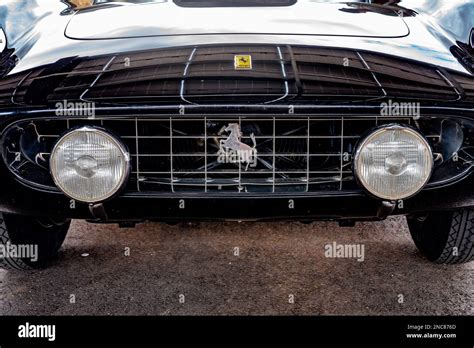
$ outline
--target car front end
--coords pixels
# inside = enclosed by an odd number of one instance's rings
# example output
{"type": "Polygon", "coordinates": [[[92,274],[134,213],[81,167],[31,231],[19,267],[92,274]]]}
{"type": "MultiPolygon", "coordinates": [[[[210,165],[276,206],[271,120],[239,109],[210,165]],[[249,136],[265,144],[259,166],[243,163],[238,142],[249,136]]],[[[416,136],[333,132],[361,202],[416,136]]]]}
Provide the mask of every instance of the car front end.
{"type": "Polygon", "coordinates": [[[54,222],[78,219],[129,226],[141,221],[252,220],[293,219],[303,221],[326,219],[350,225],[359,220],[380,220],[392,215],[407,215],[413,231],[422,229],[414,239],[420,249],[424,249],[425,222],[433,223],[433,212],[451,222],[440,234],[444,248],[424,252],[435,262],[463,262],[472,259],[472,238],[458,246],[458,255],[446,254],[447,242],[459,213],[466,230],[472,234],[474,133],[474,51],[469,44],[460,44],[439,26],[406,7],[360,3],[324,3],[283,1],[254,2],[170,1],[136,4],[106,3],[79,10],[71,8],[39,18],[33,30],[14,38],[10,45],[8,25],[5,29],[7,44],[2,56],[3,77],[0,81],[1,183],[0,210],[6,214],[29,216],[54,222]]]}

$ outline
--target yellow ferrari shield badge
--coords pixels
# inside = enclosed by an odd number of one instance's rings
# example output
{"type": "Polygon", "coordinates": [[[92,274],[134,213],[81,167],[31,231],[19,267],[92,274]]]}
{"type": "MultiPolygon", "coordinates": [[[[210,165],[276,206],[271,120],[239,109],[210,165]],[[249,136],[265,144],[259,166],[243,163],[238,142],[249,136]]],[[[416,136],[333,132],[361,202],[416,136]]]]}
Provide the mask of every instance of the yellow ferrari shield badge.
{"type": "Polygon", "coordinates": [[[235,70],[251,70],[252,68],[252,62],[251,55],[235,55],[234,58],[234,64],[235,70]]]}

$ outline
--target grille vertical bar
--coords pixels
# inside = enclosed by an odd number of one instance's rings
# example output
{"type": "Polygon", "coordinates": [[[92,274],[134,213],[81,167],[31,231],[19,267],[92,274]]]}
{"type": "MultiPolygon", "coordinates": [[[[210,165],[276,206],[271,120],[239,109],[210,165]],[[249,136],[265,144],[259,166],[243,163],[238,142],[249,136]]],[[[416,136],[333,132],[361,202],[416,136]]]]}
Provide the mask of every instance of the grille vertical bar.
{"type": "Polygon", "coordinates": [[[310,178],[309,174],[310,168],[310,119],[308,116],[307,121],[307,136],[306,140],[307,146],[307,157],[306,155],[307,160],[306,179],[306,192],[309,192],[309,182],[310,178]]]}
{"type": "Polygon", "coordinates": [[[341,136],[340,141],[341,145],[340,150],[340,188],[338,189],[342,190],[343,178],[343,168],[344,148],[344,118],[342,115],[341,120],[341,136]]]}
{"type": "MultiPolygon", "coordinates": [[[[238,165],[238,191],[241,192],[242,188],[242,164],[239,160],[238,165]]],[[[241,117],[239,117],[239,128],[242,129],[241,117]]]]}
{"type": "Polygon", "coordinates": [[[138,119],[139,118],[135,117],[135,137],[136,157],[136,168],[137,172],[136,175],[137,187],[137,191],[140,192],[140,170],[139,166],[140,161],[139,150],[139,140],[138,135],[139,137],[138,128],[138,119]]]}
{"type": "Polygon", "coordinates": [[[274,194],[275,190],[275,184],[276,176],[275,172],[276,164],[276,157],[275,153],[276,153],[275,147],[276,131],[276,122],[274,116],[273,118],[273,123],[272,121],[273,128],[273,132],[272,151],[272,191],[274,194]]]}
{"type": "Polygon", "coordinates": [[[169,151],[170,159],[170,179],[171,191],[175,193],[174,188],[173,161],[173,125],[172,121],[173,119],[171,116],[169,119],[169,129],[170,153],[169,151]]]}
{"type": "Polygon", "coordinates": [[[207,175],[208,169],[208,154],[207,149],[208,145],[207,132],[207,117],[204,117],[204,145],[205,153],[204,158],[205,162],[204,166],[205,174],[205,191],[207,194],[208,190],[208,186],[207,188],[208,180],[208,173],[207,175]]]}

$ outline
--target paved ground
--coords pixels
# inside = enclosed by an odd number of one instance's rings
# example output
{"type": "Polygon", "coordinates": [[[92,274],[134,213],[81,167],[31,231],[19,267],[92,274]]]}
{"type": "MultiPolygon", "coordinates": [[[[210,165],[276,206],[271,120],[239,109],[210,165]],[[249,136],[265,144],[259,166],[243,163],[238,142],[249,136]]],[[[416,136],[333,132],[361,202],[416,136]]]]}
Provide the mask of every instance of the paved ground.
{"type": "Polygon", "coordinates": [[[194,226],[183,225],[143,224],[134,229],[120,229],[115,226],[93,225],[75,221],[58,260],[48,270],[19,274],[0,270],[0,314],[38,315],[43,314],[161,314],[165,315],[182,314],[200,315],[213,314],[462,314],[474,314],[474,263],[460,266],[442,266],[430,264],[421,257],[410,240],[405,221],[399,217],[384,222],[359,224],[354,228],[340,228],[334,223],[316,223],[309,225],[297,223],[207,223],[194,226]],[[341,244],[363,243],[365,250],[365,261],[325,257],[325,245],[334,242],[341,244]],[[234,255],[238,248],[239,256],[234,255]]]}

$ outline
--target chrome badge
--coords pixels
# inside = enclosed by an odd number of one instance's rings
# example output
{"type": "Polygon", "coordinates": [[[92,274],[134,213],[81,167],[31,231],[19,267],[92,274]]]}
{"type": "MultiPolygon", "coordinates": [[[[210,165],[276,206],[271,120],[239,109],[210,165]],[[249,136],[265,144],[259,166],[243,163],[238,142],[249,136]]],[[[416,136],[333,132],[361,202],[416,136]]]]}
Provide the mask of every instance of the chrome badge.
{"type": "Polygon", "coordinates": [[[250,137],[253,143],[253,147],[246,144],[241,141],[242,135],[240,129],[239,124],[235,123],[231,123],[226,127],[221,130],[220,134],[225,131],[230,133],[226,139],[221,139],[219,142],[219,150],[217,154],[217,163],[247,163],[245,170],[246,172],[249,166],[254,168],[257,164],[257,153],[255,135],[252,133],[250,137]]]}
{"type": "Polygon", "coordinates": [[[234,64],[235,70],[251,70],[252,68],[252,60],[251,55],[235,55],[234,58],[234,64]]]}

